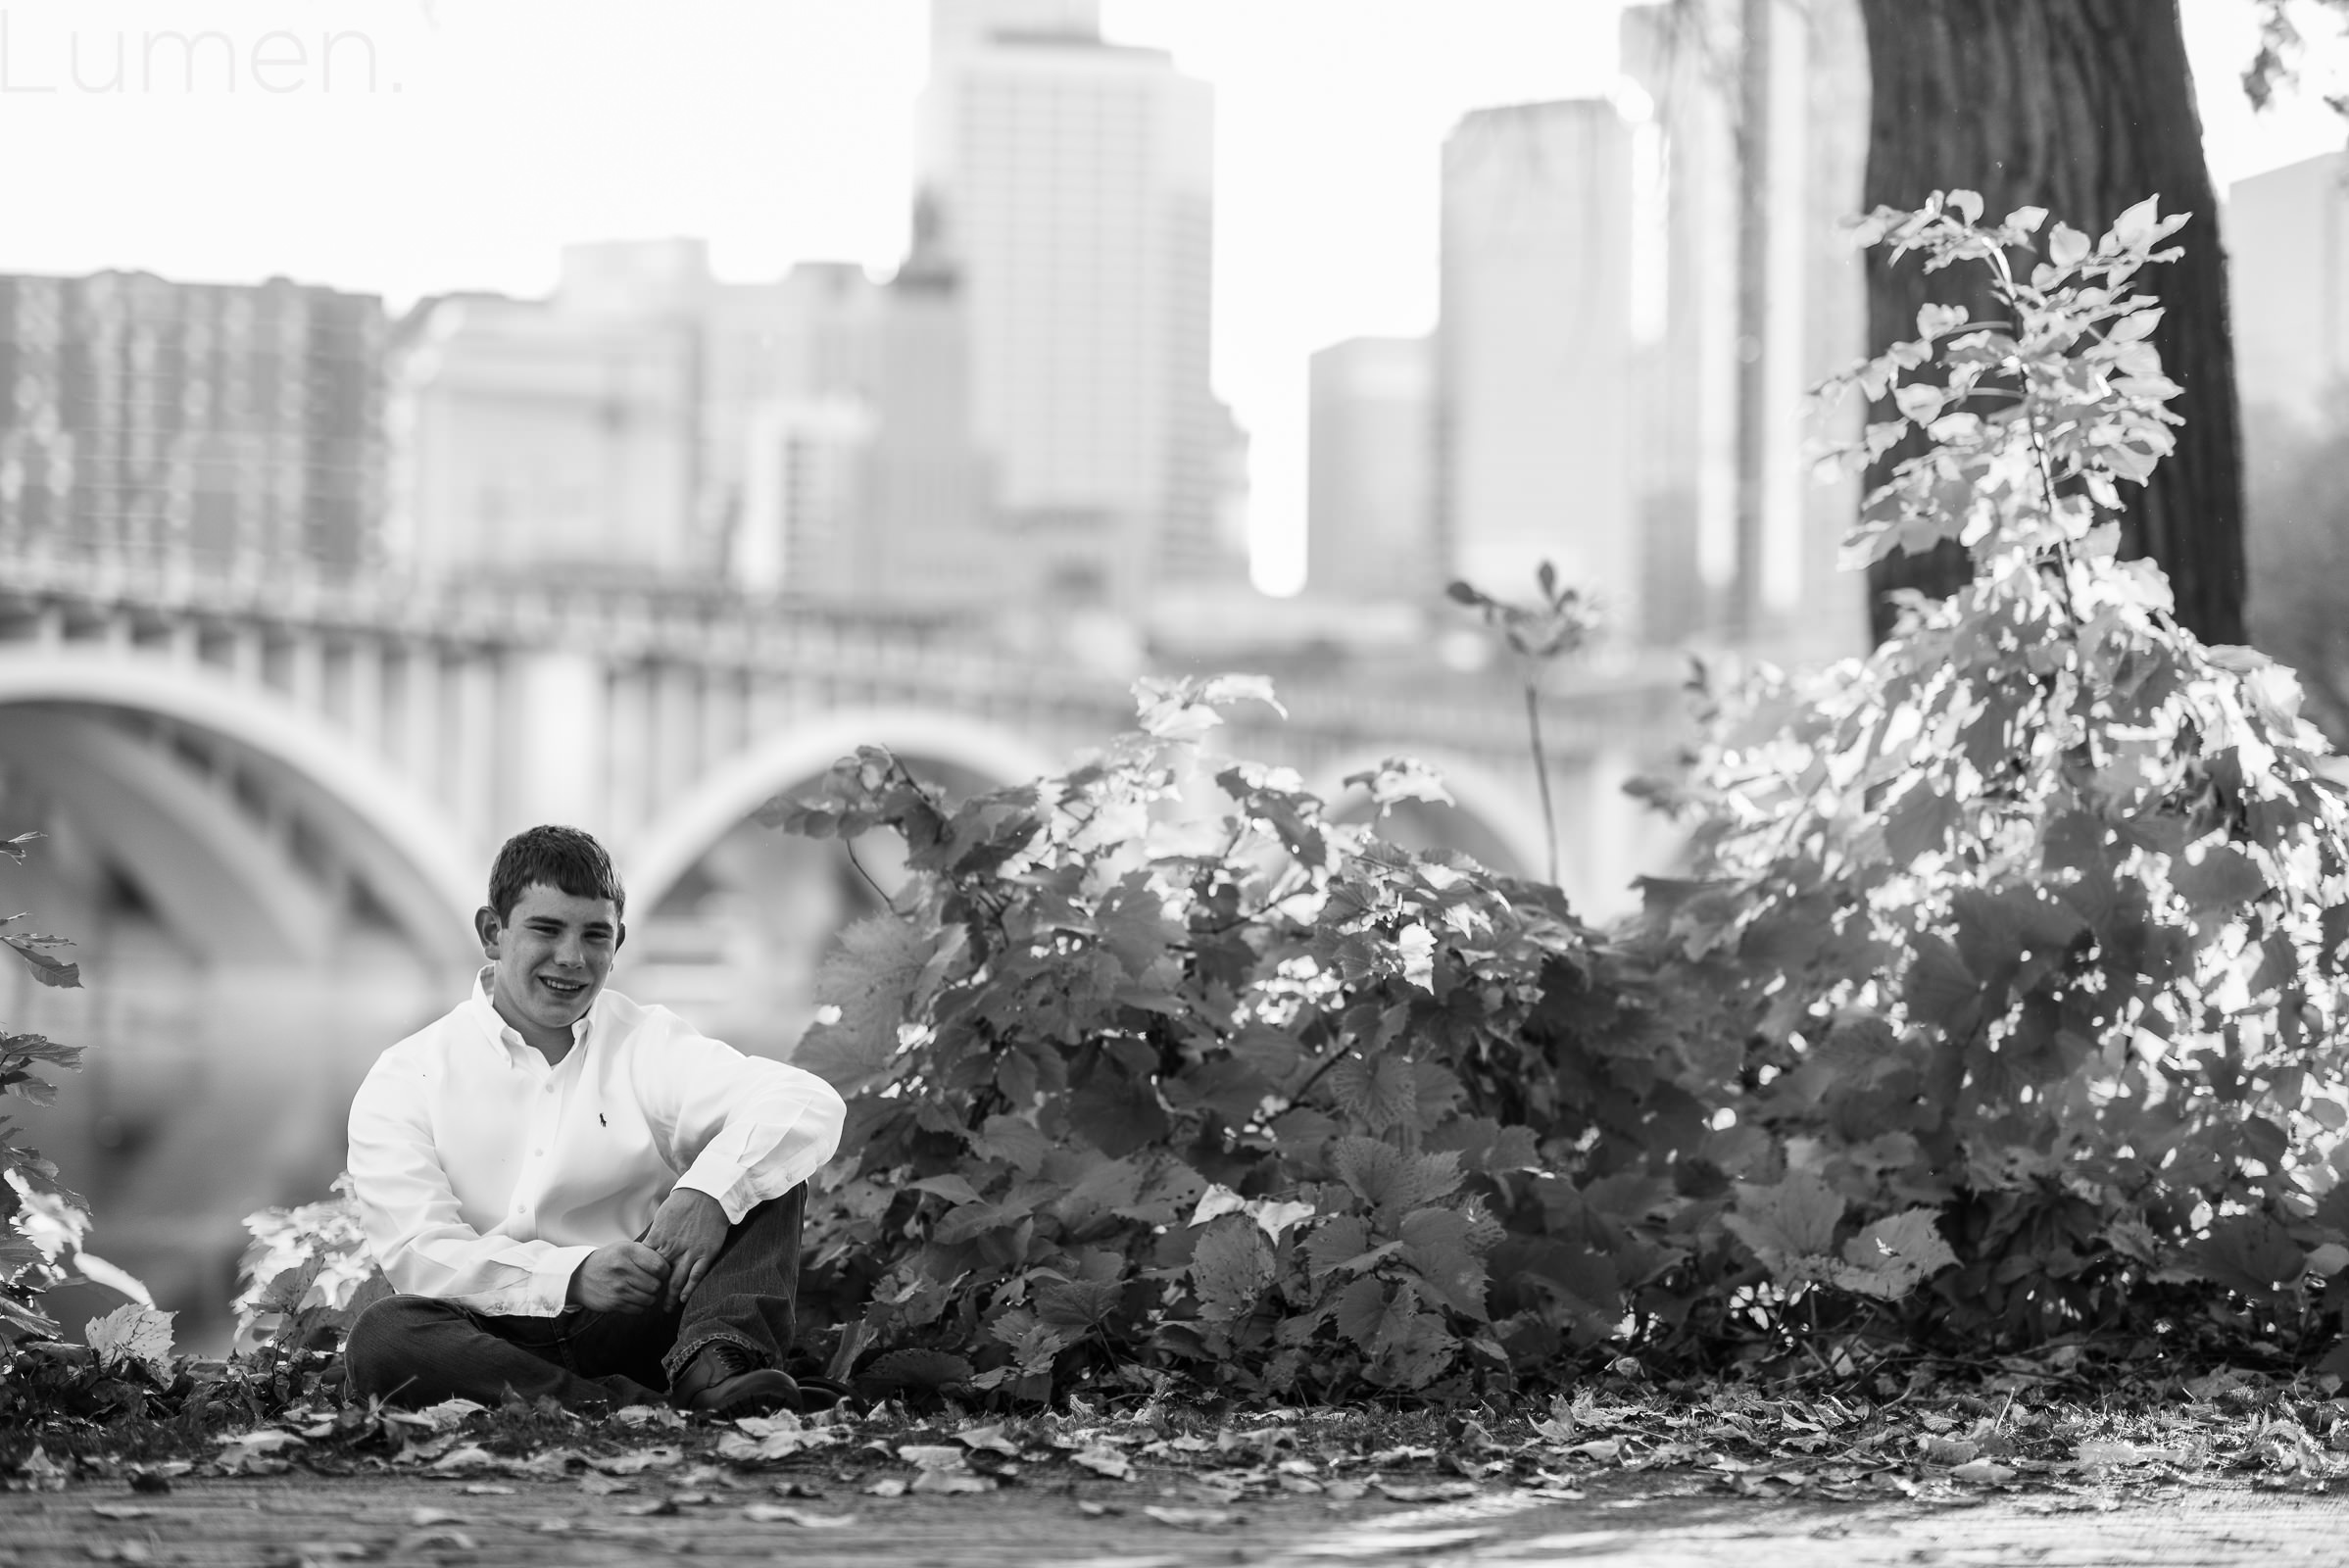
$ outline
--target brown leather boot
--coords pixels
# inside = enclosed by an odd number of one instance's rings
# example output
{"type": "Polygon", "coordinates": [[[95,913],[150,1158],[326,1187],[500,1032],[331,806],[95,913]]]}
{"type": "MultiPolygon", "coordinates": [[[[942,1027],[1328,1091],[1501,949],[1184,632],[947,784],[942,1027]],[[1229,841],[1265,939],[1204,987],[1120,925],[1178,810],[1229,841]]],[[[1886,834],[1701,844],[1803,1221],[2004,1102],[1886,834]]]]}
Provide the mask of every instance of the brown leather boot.
{"type": "Polygon", "coordinates": [[[671,1384],[670,1402],[677,1407],[726,1418],[769,1414],[786,1409],[798,1412],[803,1403],[797,1381],[779,1369],[759,1365],[746,1348],[730,1341],[714,1341],[703,1348],[671,1384]]]}

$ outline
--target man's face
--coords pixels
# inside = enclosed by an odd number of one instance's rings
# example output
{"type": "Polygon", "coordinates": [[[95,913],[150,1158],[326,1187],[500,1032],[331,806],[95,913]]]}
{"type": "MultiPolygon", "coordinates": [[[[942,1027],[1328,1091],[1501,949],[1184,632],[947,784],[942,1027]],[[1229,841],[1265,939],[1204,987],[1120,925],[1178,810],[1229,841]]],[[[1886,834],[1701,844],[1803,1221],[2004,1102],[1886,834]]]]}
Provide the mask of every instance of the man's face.
{"type": "Polygon", "coordinates": [[[494,962],[493,1001],[501,1014],[528,1036],[532,1027],[542,1031],[564,1031],[585,1014],[606,981],[624,933],[613,902],[571,895],[543,884],[531,884],[516,901],[507,920],[500,922],[492,909],[483,908],[476,918],[486,954],[494,962]]]}

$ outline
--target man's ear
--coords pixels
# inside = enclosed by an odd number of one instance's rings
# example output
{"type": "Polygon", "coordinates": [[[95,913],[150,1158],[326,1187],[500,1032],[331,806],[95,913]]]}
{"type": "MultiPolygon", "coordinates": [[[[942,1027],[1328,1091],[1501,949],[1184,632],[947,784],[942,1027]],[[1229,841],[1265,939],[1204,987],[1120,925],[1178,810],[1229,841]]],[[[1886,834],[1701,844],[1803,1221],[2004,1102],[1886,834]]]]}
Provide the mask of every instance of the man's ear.
{"type": "Polygon", "coordinates": [[[494,959],[499,956],[498,949],[502,923],[493,907],[485,906],[477,909],[474,916],[474,927],[486,956],[494,959]]]}
{"type": "Polygon", "coordinates": [[[615,930],[613,948],[615,953],[623,946],[626,939],[627,930],[624,920],[615,922],[615,930]]]}

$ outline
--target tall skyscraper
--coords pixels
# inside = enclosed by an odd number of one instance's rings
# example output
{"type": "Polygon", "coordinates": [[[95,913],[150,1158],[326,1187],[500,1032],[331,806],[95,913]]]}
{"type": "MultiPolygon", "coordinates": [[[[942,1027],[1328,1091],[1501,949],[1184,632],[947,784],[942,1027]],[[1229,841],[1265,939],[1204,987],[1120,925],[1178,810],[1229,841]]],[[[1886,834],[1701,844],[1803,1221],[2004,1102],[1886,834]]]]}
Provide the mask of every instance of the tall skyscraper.
{"type": "Polygon", "coordinates": [[[693,523],[699,392],[698,345],[690,321],[668,312],[633,315],[591,291],[590,304],[455,295],[422,303],[402,322],[394,354],[389,417],[395,482],[386,548],[394,564],[424,577],[459,574],[562,575],[591,579],[676,579],[707,571],[693,523]]]}
{"type": "Polygon", "coordinates": [[[1597,597],[1612,624],[1630,638],[1640,634],[1640,547],[1632,514],[1628,468],[1631,275],[1631,137],[1615,107],[1601,99],[1486,109],[1467,116],[1446,141],[1443,159],[1441,311],[1438,344],[1440,504],[1444,536],[1453,570],[1489,593],[1522,595],[1542,560],[1597,597]]]}
{"type": "Polygon", "coordinates": [[[991,471],[972,440],[968,324],[959,274],[938,249],[926,219],[917,223],[913,251],[884,291],[877,345],[873,404],[876,419],[867,462],[863,500],[873,545],[861,563],[870,596],[920,607],[983,608],[1019,585],[1019,567],[997,529],[991,471]]]}
{"type": "MultiPolygon", "coordinates": [[[[2327,416],[2326,400],[2349,379],[2349,155],[2334,151],[2236,182],[2230,188],[2224,221],[2228,255],[2233,341],[2245,413],[2312,428],[2327,416]]],[[[2256,437],[2260,419],[2247,423],[2256,437]]]]}
{"type": "Polygon", "coordinates": [[[1424,601],[1442,590],[1443,567],[1437,542],[1434,445],[1437,413],[1433,344],[1429,338],[1363,337],[1336,344],[1311,356],[1309,382],[1308,530],[1307,589],[1316,596],[1354,601],[1424,601]]]}
{"type": "Polygon", "coordinates": [[[885,307],[883,292],[853,263],[802,263],[773,283],[716,285],[703,322],[702,469],[698,490],[704,529],[740,587],[819,597],[855,596],[860,588],[855,558],[864,527],[861,471],[873,428],[879,320],[885,307]]]}
{"type": "Polygon", "coordinates": [[[394,374],[395,560],[425,576],[479,571],[733,585],[758,594],[877,604],[967,604],[1002,569],[990,545],[985,470],[969,442],[962,318],[954,274],[940,266],[926,236],[894,284],[878,286],[852,263],[804,262],[768,283],[716,282],[699,241],[620,242],[565,247],[562,288],[547,301],[456,297],[422,306],[402,328],[394,374]]]}
{"type": "Polygon", "coordinates": [[[0,546],[16,552],[102,555],[255,575],[298,569],[344,573],[373,562],[383,512],[384,459],[381,433],[385,322],[378,299],[276,279],[255,286],[179,284],[143,273],[104,272],[83,278],[0,277],[0,546]]]}
{"type": "Polygon", "coordinates": [[[972,437],[995,473],[997,507],[1052,591],[1131,606],[1152,581],[1246,572],[1218,520],[1218,462],[1228,443],[1209,386],[1213,108],[1209,88],[1177,73],[1165,52],[1103,43],[1096,0],[932,0],[932,73],[920,109],[919,199],[936,222],[940,251],[958,278],[968,321],[972,437]]]}
{"type": "Polygon", "coordinates": [[[1855,0],[1692,0],[1689,4],[1627,6],[1622,21],[1625,112],[1631,139],[1635,432],[1630,448],[1634,514],[1646,544],[1647,620],[1653,640],[1692,634],[1759,644],[1787,659],[1840,656],[1866,646],[1865,584],[1836,565],[1840,540],[1857,505],[1850,480],[1822,483],[1804,457],[1807,444],[1856,436],[1861,411],[1852,403],[1814,409],[1807,390],[1866,352],[1866,313],[1859,256],[1843,229],[1860,206],[1868,118],[1864,31],[1855,0]]]}

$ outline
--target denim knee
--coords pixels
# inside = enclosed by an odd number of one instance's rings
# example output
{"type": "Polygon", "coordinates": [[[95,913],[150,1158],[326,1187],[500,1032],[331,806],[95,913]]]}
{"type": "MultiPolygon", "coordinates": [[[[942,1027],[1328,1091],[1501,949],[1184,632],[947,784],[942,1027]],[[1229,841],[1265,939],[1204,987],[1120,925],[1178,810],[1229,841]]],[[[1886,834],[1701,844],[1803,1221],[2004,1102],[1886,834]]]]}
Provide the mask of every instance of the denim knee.
{"type": "Polygon", "coordinates": [[[417,1334],[465,1316],[463,1309],[449,1302],[421,1296],[396,1295],[378,1300],[363,1310],[350,1329],[344,1350],[350,1394],[357,1396],[387,1396],[412,1379],[417,1334]]]}

